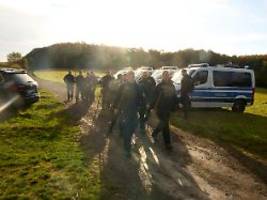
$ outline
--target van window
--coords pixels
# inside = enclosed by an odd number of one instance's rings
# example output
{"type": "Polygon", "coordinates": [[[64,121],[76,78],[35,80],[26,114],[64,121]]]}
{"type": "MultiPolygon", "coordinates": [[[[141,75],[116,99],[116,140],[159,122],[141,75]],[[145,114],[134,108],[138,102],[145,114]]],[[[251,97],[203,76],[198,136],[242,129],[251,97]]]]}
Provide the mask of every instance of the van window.
{"type": "Polygon", "coordinates": [[[229,87],[251,87],[252,85],[252,83],[251,74],[247,72],[234,72],[228,71],[230,72],[219,71],[215,71],[214,70],[213,75],[214,86],[229,87]]]}
{"type": "Polygon", "coordinates": [[[198,71],[194,77],[193,78],[194,85],[198,85],[203,84],[207,82],[208,75],[208,71],[204,70],[206,71],[202,70],[204,71],[198,71]]]}

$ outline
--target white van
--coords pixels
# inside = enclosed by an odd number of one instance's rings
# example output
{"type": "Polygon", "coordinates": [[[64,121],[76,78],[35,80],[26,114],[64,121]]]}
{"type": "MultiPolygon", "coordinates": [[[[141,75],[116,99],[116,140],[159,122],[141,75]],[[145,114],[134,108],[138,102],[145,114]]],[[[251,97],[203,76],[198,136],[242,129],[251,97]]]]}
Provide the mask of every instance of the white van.
{"type": "MultiPolygon", "coordinates": [[[[255,84],[255,80],[254,71],[249,69],[240,68],[222,67],[217,67],[207,66],[205,67],[195,67],[185,68],[193,80],[194,84],[194,88],[191,94],[191,106],[197,108],[204,108],[227,107],[231,107],[233,111],[238,112],[243,112],[246,106],[253,105],[254,100],[255,84]]],[[[178,98],[180,95],[180,83],[182,78],[181,69],[175,73],[172,79],[178,94],[178,98]]]]}

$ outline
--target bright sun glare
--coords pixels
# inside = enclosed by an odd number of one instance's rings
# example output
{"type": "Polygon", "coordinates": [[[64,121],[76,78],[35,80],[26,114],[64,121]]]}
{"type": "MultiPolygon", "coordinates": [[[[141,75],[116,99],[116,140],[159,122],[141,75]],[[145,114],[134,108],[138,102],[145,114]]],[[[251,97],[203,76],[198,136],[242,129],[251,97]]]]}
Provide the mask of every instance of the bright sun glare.
{"type": "Polygon", "coordinates": [[[14,50],[17,47],[19,51],[29,52],[33,47],[46,46],[54,43],[63,42],[76,42],[83,41],[89,43],[103,44],[130,47],[140,47],[171,51],[188,48],[203,49],[211,49],[220,53],[235,54],[250,53],[256,51],[257,53],[266,52],[263,47],[267,40],[267,34],[266,25],[266,19],[267,3],[263,4],[257,13],[249,11],[252,9],[251,5],[241,4],[240,2],[228,0],[137,0],[133,1],[125,0],[94,0],[90,1],[80,0],[73,1],[67,0],[49,0],[45,1],[23,0],[0,0],[0,7],[3,16],[0,22],[5,27],[0,45],[14,50]],[[17,19],[26,21],[23,26],[17,19]],[[19,37],[15,32],[21,33],[19,37]]]}

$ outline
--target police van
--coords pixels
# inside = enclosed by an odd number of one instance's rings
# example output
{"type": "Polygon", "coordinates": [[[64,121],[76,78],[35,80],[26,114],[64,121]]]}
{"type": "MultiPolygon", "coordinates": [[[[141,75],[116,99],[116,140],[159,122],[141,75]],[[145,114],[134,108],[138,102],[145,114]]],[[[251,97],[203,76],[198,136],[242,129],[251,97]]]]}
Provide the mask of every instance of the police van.
{"type": "MultiPolygon", "coordinates": [[[[244,68],[229,67],[219,66],[210,66],[206,65],[202,66],[192,66],[185,68],[187,72],[192,79],[194,86],[194,88],[191,94],[191,106],[195,108],[207,108],[230,107],[235,112],[243,112],[247,106],[253,105],[254,100],[255,84],[255,80],[254,71],[250,69],[244,68]]],[[[172,79],[176,89],[179,99],[181,85],[180,85],[182,77],[181,70],[175,73],[172,79]]]]}

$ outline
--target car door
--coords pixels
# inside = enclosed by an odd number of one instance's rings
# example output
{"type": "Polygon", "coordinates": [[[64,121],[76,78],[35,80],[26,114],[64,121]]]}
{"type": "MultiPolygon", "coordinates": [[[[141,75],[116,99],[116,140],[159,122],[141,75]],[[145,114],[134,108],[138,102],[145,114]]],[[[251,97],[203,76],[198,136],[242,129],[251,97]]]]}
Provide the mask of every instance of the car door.
{"type": "Polygon", "coordinates": [[[210,93],[209,89],[210,87],[210,74],[208,69],[201,69],[192,74],[192,78],[194,85],[194,90],[192,91],[191,98],[191,103],[192,107],[209,107],[210,93]]]}

